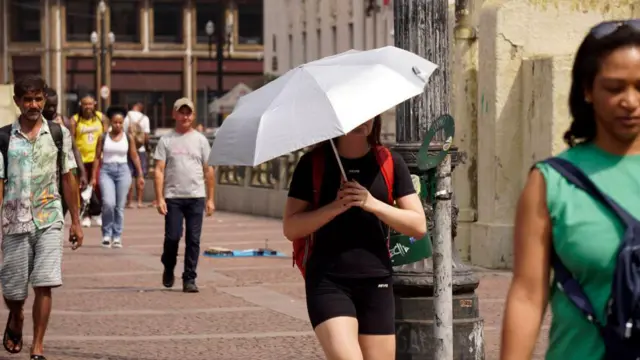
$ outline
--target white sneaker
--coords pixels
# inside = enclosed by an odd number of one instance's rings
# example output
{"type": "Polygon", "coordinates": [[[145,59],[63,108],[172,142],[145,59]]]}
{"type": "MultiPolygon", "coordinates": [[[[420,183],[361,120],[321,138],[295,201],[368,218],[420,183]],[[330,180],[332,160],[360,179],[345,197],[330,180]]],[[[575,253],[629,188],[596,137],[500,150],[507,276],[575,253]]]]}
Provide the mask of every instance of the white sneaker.
{"type": "Polygon", "coordinates": [[[103,237],[102,241],[101,243],[102,247],[106,248],[110,248],[111,246],[111,242],[112,242],[110,237],[103,237]]]}
{"type": "Polygon", "coordinates": [[[115,248],[122,248],[122,245],[121,238],[117,237],[113,239],[112,243],[112,247],[115,248]]]}
{"type": "Polygon", "coordinates": [[[91,219],[87,217],[85,217],[82,221],[81,226],[87,228],[91,227],[91,219]]]}
{"type": "Polygon", "coordinates": [[[102,221],[101,216],[93,216],[92,219],[95,223],[98,226],[102,226],[102,221]]]}

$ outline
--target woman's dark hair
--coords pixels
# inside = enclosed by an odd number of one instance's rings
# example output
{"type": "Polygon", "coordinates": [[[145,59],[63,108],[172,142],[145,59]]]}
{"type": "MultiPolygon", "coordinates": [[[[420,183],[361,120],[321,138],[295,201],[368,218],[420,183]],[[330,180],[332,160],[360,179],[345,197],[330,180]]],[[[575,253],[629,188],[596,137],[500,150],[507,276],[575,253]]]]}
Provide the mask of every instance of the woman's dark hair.
{"type": "Polygon", "coordinates": [[[594,111],[592,104],[588,103],[585,98],[585,90],[591,89],[595,78],[600,69],[602,60],[616,50],[624,47],[635,46],[640,46],[640,31],[636,30],[630,26],[622,24],[615,32],[603,37],[594,36],[593,31],[588,34],[577,51],[572,71],[572,83],[569,98],[569,106],[573,120],[569,128],[564,135],[564,141],[571,147],[581,143],[593,141],[596,135],[596,123],[594,111]]]}
{"type": "Polygon", "coordinates": [[[30,92],[44,92],[47,87],[45,80],[41,77],[37,75],[33,75],[29,74],[24,76],[17,80],[14,86],[14,94],[17,98],[21,98],[25,95],[30,92]]]}
{"type": "Polygon", "coordinates": [[[125,117],[127,113],[127,109],[125,107],[117,105],[112,105],[107,109],[106,114],[109,119],[111,119],[115,116],[117,115],[121,115],[125,117]]]}
{"type": "MultiPolygon", "coordinates": [[[[371,147],[381,145],[381,124],[382,120],[380,115],[376,115],[373,122],[371,131],[367,138],[368,143],[371,147]]],[[[329,141],[324,141],[311,147],[311,150],[318,148],[323,148],[329,145],[329,141]]]]}
{"type": "Polygon", "coordinates": [[[374,122],[373,123],[371,132],[367,138],[369,145],[372,146],[381,145],[381,124],[382,120],[380,115],[376,115],[374,118],[374,122]]]}

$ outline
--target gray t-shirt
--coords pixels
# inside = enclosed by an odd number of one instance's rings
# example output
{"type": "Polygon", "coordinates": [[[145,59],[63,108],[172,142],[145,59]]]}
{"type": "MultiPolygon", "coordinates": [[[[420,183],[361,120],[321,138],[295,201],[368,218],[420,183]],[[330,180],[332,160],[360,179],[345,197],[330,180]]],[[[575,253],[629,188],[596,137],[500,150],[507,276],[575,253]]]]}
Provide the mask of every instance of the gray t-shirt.
{"type": "Polygon", "coordinates": [[[206,196],[203,168],[208,160],[210,150],[210,146],[206,137],[197,131],[193,130],[183,134],[178,133],[173,130],[160,138],[156,147],[154,157],[157,160],[165,161],[164,192],[165,198],[200,198],[206,196]]]}

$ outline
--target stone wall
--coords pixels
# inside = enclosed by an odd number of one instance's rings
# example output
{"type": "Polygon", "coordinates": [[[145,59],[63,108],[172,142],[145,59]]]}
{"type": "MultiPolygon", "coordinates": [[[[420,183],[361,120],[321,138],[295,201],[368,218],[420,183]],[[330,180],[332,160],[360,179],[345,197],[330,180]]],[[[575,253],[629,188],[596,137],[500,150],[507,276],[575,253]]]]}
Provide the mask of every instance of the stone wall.
{"type": "MultiPolygon", "coordinates": [[[[477,221],[470,224],[469,239],[470,259],[473,264],[493,268],[510,268],[512,260],[512,233],[516,203],[530,167],[537,161],[564,150],[562,135],[570,122],[567,104],[573,55],[589,28],[604,19],[629,18],[635,10],[630,1],[611,2],[608,6],[587,1],[499,0],[487,0],[480,11],[477,68],[477,118],[473,119],[457,116],[458,128],[473,127],[477,130],[477,154],[470,154],[477,160],[477,221]]],[[[469,185],[457,182],[457,186],[469,185]]]]}

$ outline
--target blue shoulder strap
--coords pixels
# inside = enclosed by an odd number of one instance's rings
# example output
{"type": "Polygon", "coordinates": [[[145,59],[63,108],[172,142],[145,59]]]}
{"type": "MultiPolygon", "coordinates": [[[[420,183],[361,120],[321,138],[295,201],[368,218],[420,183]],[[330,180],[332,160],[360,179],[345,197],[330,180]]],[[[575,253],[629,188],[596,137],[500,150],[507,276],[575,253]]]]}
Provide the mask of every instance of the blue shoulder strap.
{"type": "MultiPolygon", "coordinates": [[[[600,191],[594,183],[578,168],[569,161],[557,157],[553,157],[543,161],[554,169],[559,173],[569,182],[584,191],[607,207],[620,218],[620,219],[627,227],[637,222],[631,215],[608,196],[600,191]]],[[[576,307],[580,309],[589,321],[595,324],[602,331],[603,326],[596,318],[594,309],[578,282],[574,278],[570,272],[563,264],[552,245],[550,261],[554,271],[554,276],[557,287],[566,294],[576,307]]]]}
{"type": "Polygon", "coordinates": [[[593,182],[578,168],[570,162],[564,159],[555,157],[543,161],[546,163],[557,171],[568,181],[605,205],[614,213],[615,213],[626,226],[630,226],[636,223],[637,220],[608,196],[601,192],[593,182]]]}

